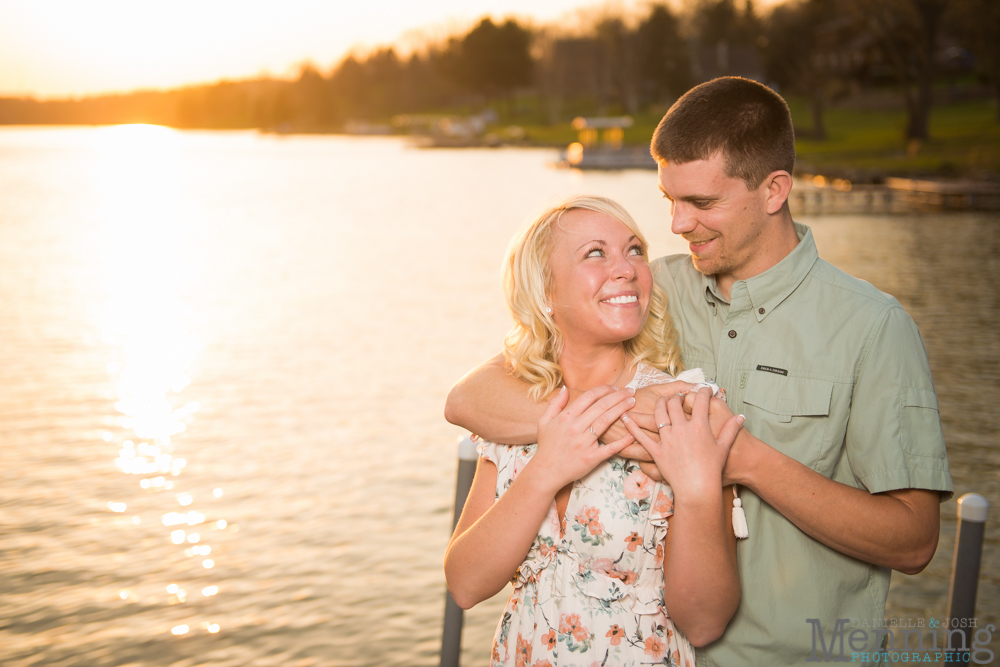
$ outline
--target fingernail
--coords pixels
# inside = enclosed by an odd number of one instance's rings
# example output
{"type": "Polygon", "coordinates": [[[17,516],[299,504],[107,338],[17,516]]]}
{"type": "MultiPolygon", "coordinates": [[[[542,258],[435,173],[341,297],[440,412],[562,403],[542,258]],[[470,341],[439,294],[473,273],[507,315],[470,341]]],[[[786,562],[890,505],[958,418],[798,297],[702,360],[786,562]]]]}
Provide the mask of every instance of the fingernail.
{"type": "Polygon", "coordinates": [[[566,391],[566,385],[563,385],[560,390],[560,392],[562,392],[566,391]]]}
{"type": "Polygon", "coordinates": [[[634,397],[629,397],[626,402],[630,405],[634,405],[636,401],[634,397]]]}
{"type": "Polygon", "coordinates": [[[629,418],[626,413],[621,416],[621,420],[625,423],[629,422],[629,418]]]}
{"type": "Polygon", "coordinates": [[[740,413],[737,417],[738,424],[741,425],[745,422],[745,415],[741,414],[740,413]]]}
{"type": "Polygon", "coordinates": [[[628,390],[630,394],[634,395],[636,390],[635,389],[634,387],[628,387],[628,390]]]}

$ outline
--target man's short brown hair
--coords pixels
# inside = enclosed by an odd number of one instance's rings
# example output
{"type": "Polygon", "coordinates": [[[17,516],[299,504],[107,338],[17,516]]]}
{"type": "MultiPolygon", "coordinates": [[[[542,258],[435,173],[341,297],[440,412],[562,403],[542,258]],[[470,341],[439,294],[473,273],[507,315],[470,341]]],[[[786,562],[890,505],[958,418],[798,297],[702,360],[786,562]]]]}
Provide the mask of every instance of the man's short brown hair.
{"type": "Polygon", "coordinates": [[[651,152],[656,161],[683,163],[710,158],[721,151],[728,176],[742,179],[750,190],[757,188],[767,175],[777,170],[793,171],[795,160],[794,132],[788,106],[778,94],[766,86],[751,80],[738,77],[720,77],[694,87],[673,104],[657,126],[652,138],[651,152]]]}

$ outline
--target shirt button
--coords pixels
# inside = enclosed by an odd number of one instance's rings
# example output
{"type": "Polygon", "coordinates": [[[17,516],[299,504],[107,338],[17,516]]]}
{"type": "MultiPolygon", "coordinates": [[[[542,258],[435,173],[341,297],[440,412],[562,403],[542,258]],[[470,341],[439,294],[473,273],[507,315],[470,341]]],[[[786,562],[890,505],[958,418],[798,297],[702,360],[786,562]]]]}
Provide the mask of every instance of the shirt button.
{"type": "Polygon", "coordinates": [[[737,333],[735,330],[731,330],[728,332],[728,336],[731,338],[735,338],[737,337],[737,333]]]}
{"type": "Polygon", "coordinates": [[[758,313],[762,315],[765,313],[765,308],[762,307],[758,309],[758,313]]]}

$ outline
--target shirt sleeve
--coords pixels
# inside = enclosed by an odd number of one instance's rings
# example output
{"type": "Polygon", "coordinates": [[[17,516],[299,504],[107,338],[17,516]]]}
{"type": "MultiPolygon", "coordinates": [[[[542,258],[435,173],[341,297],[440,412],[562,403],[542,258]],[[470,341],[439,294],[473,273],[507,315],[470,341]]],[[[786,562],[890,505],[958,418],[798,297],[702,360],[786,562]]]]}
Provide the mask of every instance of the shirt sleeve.
{"type": "Polygon", "coordinates": [[[898,304],[892,304],[881,315],[881,320],[872,330],[858,368],[853,391],[851,412],[846,433],[846,452],[854,476],[872,493],[911,488],[942,491],[942,502],[954,495],[937,401],[926,352],[915,322],[898,304]]]}

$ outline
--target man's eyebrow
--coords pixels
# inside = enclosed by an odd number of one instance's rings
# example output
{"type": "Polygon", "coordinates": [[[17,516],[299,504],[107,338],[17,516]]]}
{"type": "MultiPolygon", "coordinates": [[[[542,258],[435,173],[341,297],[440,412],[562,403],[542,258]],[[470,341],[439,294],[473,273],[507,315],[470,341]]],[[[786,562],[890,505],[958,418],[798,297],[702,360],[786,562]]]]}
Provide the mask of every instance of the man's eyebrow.
{"type": "MultiPolygon", "coordinates": [[[[676,198],[683,201],[691,202],[696,201],[716,201],[721,199],[721,197],[716,195],[702,195],[695,194],[676,198]]],[[[663,195],[673,202],[675,198],[670,196],[661,185],[659,189],[663,195]]]]}

